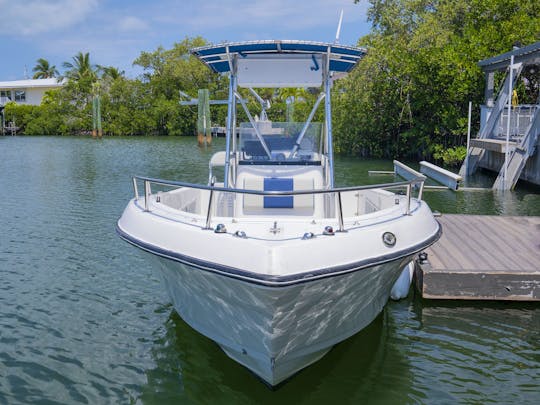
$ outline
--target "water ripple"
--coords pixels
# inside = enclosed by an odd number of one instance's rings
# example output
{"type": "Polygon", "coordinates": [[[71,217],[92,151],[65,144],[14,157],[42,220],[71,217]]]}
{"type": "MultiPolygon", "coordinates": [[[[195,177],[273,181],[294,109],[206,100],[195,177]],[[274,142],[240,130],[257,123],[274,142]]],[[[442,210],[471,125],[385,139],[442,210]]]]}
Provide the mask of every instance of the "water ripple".
{"type": "MultiPolygon", "coordinates": [[[[417,299],[392,304],[364,331],[334,348],[328,355],[273,392],[248,371],[228,358],[214,343],[195,332],[176,315],[146,255],[117,238],[114,224],[133,192],[129,176],[137,174],[194,182],[206,182],[208,157],[224,145],[219,139],[210,150],[199,149],[192,138],[111,139],[11,137],[0,139],[0,184],[5,196],[0,203],[0,404],[57,403],[63,404],[172,403],[373,403],[533,403],[537,399],[540,376],[540,308],[526,305],[430,305],[417,299]]],[[[483,202],[479,195],[433,193],[428,196],[438,209],[447,212],[457,208],[505,211],[540,215],[537,195],[527,190],[507,200],[483,202]]],[[[338,185],[381,181],[366,175],[368,169],[385,169],[388,162],[361,162],[337,158],[338,185]]]]}

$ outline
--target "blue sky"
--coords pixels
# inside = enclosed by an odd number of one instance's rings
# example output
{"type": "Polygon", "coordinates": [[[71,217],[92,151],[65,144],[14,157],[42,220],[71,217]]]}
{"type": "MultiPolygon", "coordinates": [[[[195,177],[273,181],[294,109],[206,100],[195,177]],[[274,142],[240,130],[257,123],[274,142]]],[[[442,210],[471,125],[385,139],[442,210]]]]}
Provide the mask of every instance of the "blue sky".
{"type": "Polygon", "coordinates": [[[133,60],[143,51],[153,51],[160,45],[169,48],[187,36],[202,36],[211,42],[252,40],[257,39],[294,39],[324,41],[334,41],[340,9],[344,9],[344,17],[340,40],[341,44],[354,45],[359,38],[369,32],[370,26],[366,20],[367,0],[362,0],[358,5],[351,0],[132,0],[0,0],[0,81],[23,79],[25,74],[25,65],[30,76],[38,58],[43,57],[60,70],[63,62],[68,60],[79,51],[90,53],[92,63],[118,67],[132,77],[141,72],[132,66],[133,60]]]}

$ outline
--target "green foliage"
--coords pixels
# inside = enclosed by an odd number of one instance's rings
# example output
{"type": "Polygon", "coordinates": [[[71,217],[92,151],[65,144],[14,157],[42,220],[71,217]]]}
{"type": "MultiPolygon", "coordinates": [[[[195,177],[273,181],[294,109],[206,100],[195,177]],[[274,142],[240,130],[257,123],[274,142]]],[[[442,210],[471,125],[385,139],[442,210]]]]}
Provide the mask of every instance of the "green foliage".
{"type": "Polygon", "coordinates": [[[20,128],[20,131],[24,131],[27,125],[32,119],[34,113],[37,108],[36,106],[28,105],[20,105],[13,102],[10,102],[5,105],[4,114],[5,119],[6,123],[10,122],[20,128]]]}
{"type": "MultiPolygon", "coordinates": [[[[143,82],[152,96],[152,101],[148,113],[154,125],[155,133],[161,135],[190,135],[195,133],[197,118],[197,106],[180,106],[180,91],[186,93],[195,98],[199,89],[209,89],[211,99],[226,99],[227,83],[223,78],[212,72],[193,56],[189,53],[190,49],[208,44],[202,37],[191,38],[185,38],[182,42],[174,44],[172,49],[166,50],[160,46],[155,52],[144,52],[134,61],[134,65],[139,65],[144,69],[143,82]]],[[[213,106],[210,112],[213,118],[216,110],[213,106]]]]}
{"type": "Polygon", "coordinates": [[[466,146],[459,146],[445,149],[443,145],[439,144],[432,145],[432,155],[435,160],[442,163],[446,166],[456,166],[461,165],[466,156],[466,146]]]}
{"type": "Polygon", "coordinates": [[[213,73],[192,55],[188,52],[193,48],[208,44],[202,37],[197,37],[192,39],[186,38],[182,42],[174,44],[172,49],[168,50],[160,47],[154,52],[142,52],[140,56],[134,61],[134,65],[141,66],[144,70],[143,78],[151,87],[153,92],[170,100],[171,99],[179,100],[179,90],[196,97],[198,89],[207,88],[211,93],[219,89],[222,82],[219,76],[213,73]]]}
{"type": "MultiPolygon", "coordinates": [[[[462,159],[467,123],[467,109],[469,100],[478,106],[483,100],[484,77],[476,62],[509,50],[516,40],[526,45],[540,39],[540,2],[533,0],[370,0],[369,18],[373,25],[372,33],[360,39],[359,45],[368,48],[368,54],[347,78],[336,81],[333,94],[334,151],[342,154],[393,157],[423,158],[431,156],[449,166],[462,159]]],[[[195,135],[198,106],[180,106],[180,91],[196,98],[199,89],[209,89],[211,99],[227,99],[228,78],[213,73],[189,53],[189,49],[207,44],[203,37],[186,38],[169,49],[161,47],[152,52],[142,52],[133,64],[143,69],[141,77],[131,80],[116,68],[92,65],[89,54],[80,52],[64,65],[67,83],[61,90],[49,93],[40,106],[25,110],[7,109],[18,116],[17,121],[27,134],[88,134],[92,126],[92,97],[98,93],[101,98],[103,128],[105,135],[195,135]]],[[[316,100],[316,92],[311,89],[256,89],[263,98],[271,100],[272,106],[267,112],[270,120],[285,121],[288,100],[294,102],[293,120],[301,121],[307,118],[316,100]]],[[[527,80],[517,88],[520,101],[533,103],[538,94],[539,70],[523,72],[527,80]]],[[[222,125],[226,122],[227,106],[211,106],[212,123],[222,125]]],[[[254,114],[260,114],[260,105],[246,89],[239,89],[254,114]]],[[[322,121],[324,110],[322,103],[313,120],[322,121]]],[[[247,121],[243,108],[238,108],[238,121],[247,121]]],[[[478,122],[478,116],[473,116],[473,123],[478,122]]]]}
{"type": "Polygon", "coordinates": [[[91,64],[89,53],[84,53],[80,52],[72,58],[72,62],[64,62],[63,67],[67,69],[64,76],[74,88],[74,90],[82,94],[89,94],[92,88],[92,85],[98,80],[98,66],[91,64]]]}
{"type": "Polygon", "coordinates": [[[41,79],[57,77],[59,73],[55,65],[51,66],[47,60],[43,58],[39,58],[36,65],[33,69],[34,74],[32,79],[41,79]]]}
{"type": "Polygon", "coordinates": [[[103,89],[101,96],[101,100],[103,124],[103,129],[105,134],[114,135],[149,135],[153,134],[155,130],[148,113],[152,105],[152,98],[146,85],[137,80],[129,80],[121,76],[109,82],[103,89]]]}
{"type": "MultiPolygon", "coordinates": [[[[394,157],[423,157],[432,153],[431,145],[438,144],[448,151],[465,141],[468,100],[477,105],[483,102],[484,78],[477,61],[511,50],[513,42],[520,41],[524,46],[540,39],[540,3],[531,0],[370,0],[369,18],[373,25],[372,32],[360,40],[360,44],[368,48],[368,54],[354,73],[338,85],[344,93],[337,95],[334,102],[335,116],[336,149],[347,153],[394,157]]],[[[473,117],[473,122],[477,122],[479,117],[473,117]]]]}
{"type": "MultiPolygon", "coordinates": [[[[13,105],[6,109],[8,120],[15,115],[17,126],[21,127],[24,134],[33,135],[66,134],[89,134],[92,127],[92,98],[99,94],[101,101],[101,111],[103,128],[105,135],[194,135],[197,115],[197,108],[179,106],[180,97],[179,90],[196,97],[198,88],[210,88],[211,98],[226,98],[227,81],[213,73],[188,52],[192,47],[205,45],[206,41],[201,38],[185,39],[168,51],[160,47],[154,52],[143,52],[133,63],[144,68],[144,73],[140,79],[128,79],[123,72],[114,67],[92,65],[89,53],[80,52],[62,66],[66,69],[63,75],[67,82],[61,89],[47,94],[40,106],[13,105]]],[[[226,106],[212,107],[213,122],[224,123],[226,114],[226,106]]],[[[40,59],[34,71],[46,70],[51,68],[45,59],[40,59]]]]}

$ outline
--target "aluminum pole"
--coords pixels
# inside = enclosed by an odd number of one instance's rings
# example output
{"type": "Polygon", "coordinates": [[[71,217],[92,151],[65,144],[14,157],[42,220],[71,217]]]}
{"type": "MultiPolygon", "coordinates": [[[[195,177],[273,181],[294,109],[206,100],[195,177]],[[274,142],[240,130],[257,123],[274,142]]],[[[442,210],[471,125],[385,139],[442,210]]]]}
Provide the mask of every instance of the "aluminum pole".
{"type": "Polygon", "coordinates": [[[332,125],[331,102],[331,96],[330,94],[332,85],[330,75],[328,63],[326,63],[326,70],[324,74],[325,86],[325,107],[326,123],[327,135],[326,133],[327,141],[327,147],[329,170],[329,187],[332,188],[334,187],[334,163],[333,156],[332,133],[332,125]]]}
{"type": "Polygon", "coordinates": [[[469,174],[469,153],[470,143],[471,127],[472,107],[472,101],[469,101],[468,116],[468,124],[467,137],[467,141],[465,167],[465,175],[468,176],[469,174]]]}
{"type": "Polygon", "coordinates": [[[230,159],[231,143],[231,138],[234,134],[233,133],[233,127],[234,105],[236,101],[234,96],[236,85],[236,72],[231,70],[229,87],[228,110],[227,120],[226,137],[226,150],[224,174],[224,187],[228,189],[229,185],[230,159]]]}
{"type": "Polygon", "coordinates": [[[503,189],[506,190],[507,188],[507,180],[508,158],[509,141],[510,133],[510,128],[511,108],[513,85],[513,75],[514,55],[511,55],[510,63],[509,80],[508,106],[507,130],[506,134],[505,153],[504,170],[504,174],[503,189]]]}
{"type": "Polygon", "coordinates": [[[300,142],[301,143],[312,120],[320,104],[320,103],[325,96],[325,94],[323,93],[319,95],[319,96],[315,103],[309,116],[296,140],[292,150],[291,151],[291,157],[295,154],[300,146],[300,142]]]}

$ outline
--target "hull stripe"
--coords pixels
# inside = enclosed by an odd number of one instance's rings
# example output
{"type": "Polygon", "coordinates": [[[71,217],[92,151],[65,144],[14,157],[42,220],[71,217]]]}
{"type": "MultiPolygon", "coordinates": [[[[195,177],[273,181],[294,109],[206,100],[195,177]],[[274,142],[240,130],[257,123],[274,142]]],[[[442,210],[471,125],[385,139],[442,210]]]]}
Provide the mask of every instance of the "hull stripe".
{"type": "Polygon", "coordinates": [[[166,250],[133,237],[121,229],[117,223],[116,230],[120,237],[129,243],[141,249],[151,253],[201,270],[215,273],[247,282],[270,287],[279,287],[288,286],[345,274],[397,260],[412,255],[421,251],[433,244],[439,239],[442,233],[442,229],[439,223],[437,232],[426,240],[407,249],[395,252],[382,256],[359,261],[353,263],[314,270],[302,273],[283,276],[260,274],[217,263],[210,262],[193,257],[187,256],[174,251],[166,250]]]}

